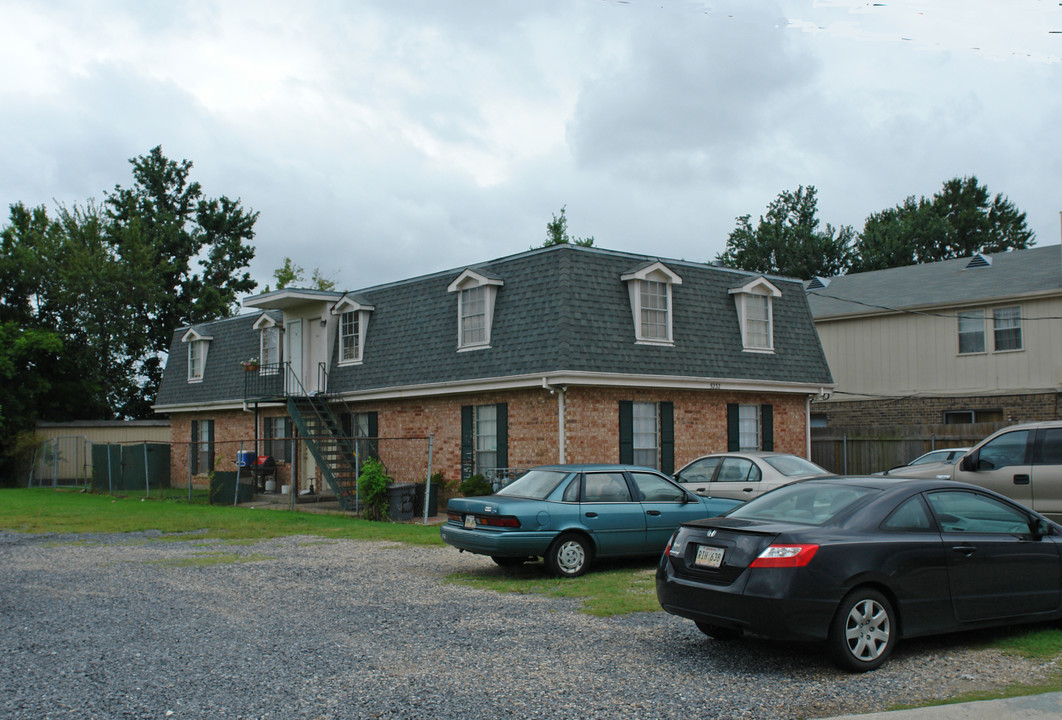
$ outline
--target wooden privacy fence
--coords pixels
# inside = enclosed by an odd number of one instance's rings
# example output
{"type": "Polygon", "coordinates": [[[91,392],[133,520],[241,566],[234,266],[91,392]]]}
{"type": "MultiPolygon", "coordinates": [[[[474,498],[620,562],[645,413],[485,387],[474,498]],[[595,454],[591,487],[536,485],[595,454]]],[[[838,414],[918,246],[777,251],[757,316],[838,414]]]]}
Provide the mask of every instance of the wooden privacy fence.
{"type": "Polygon", "coordinates": [[[1008,423],[993,423],[918,425],[886,427],[882,426],[860,426],[811,428],[811,460],[826,469],[839,474],[857,475],[879,472],[901,465],[930,450],[949,447],[970,447],[1008,423]]]}

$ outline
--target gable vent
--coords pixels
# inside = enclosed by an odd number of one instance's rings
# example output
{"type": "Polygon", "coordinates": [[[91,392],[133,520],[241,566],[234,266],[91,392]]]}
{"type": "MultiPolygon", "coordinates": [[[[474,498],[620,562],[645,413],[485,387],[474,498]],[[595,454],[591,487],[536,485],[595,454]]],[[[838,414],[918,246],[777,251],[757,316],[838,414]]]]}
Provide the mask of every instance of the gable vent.
{"type": "Polygon", "coordinates": [[[965,269],[988,267],[992,265],[992,260],[990,256],[984,255],[979,253],[974,255],[965,267],[965,269]]]}
{"type": "Polygon", "coordinates": [[[807,290],[822,289],[827,287],[830,283],[830,279],[816,276],[809,281],[806,288],[807,290]]]}

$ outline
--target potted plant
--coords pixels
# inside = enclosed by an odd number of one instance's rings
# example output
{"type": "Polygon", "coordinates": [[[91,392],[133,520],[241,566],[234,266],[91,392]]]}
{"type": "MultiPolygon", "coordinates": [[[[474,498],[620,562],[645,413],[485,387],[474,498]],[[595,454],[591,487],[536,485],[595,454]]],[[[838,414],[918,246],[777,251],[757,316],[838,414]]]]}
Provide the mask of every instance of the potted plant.
{"type": "Polygon", "coordinates": [[[258,358],[253,357],[242,362],[242,366],[245,371],[250,372],[256,372],[259,368],[259,363],[258,358]]]}

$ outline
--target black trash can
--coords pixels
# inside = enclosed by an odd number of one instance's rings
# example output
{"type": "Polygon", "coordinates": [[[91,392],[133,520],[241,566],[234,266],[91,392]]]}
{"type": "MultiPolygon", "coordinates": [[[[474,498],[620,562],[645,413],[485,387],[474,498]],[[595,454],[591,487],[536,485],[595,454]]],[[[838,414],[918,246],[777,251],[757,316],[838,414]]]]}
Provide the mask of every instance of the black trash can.
{"type": "Polygon", "coordinates": [[[435,517],[438,513],[438,495],[439,487],[437,483],[431,483],[430,492],[426,492],[426,483],[420,483],[416,485],[416,493],[414,507],[414,516],[419,518],[424,516],[425,500],[425,496],[427,493],[428,507],[428,517],[435,517]]]}
{"type": "Polygon", "coordinates": [[[233,471],[216,471],[210,479],[209,492],[209,504],[218,504],[229,505],[233,504],[234,495],[238,490],[237,502],[250,502],[253,498],[253,477],[248,473],[241,473],[239,483],[237,488],[237,473],[233,471]]]}
{"type": "Polygon", "coordinates": [[[415,483],[395,483],[387,486],[389,518],[394,521],[405,521],[412,520],[414,515],[415,489],[415,483]]]}

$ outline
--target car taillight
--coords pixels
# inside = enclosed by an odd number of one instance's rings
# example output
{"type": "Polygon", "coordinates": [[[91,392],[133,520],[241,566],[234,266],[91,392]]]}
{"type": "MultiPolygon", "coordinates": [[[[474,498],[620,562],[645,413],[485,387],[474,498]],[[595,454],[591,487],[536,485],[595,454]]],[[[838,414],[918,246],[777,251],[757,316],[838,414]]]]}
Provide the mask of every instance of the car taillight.
{"type": "Polygon", "coordinates": [[[456,512],[447,512],[447,520],[450,522],[454,522],[460,524],[462,523],[463,519],[461,514],[456,512]]]}
{"type": "Polygon", "coordinates": [[[757,568],[802,567],[807,565],[814,556],[819,548],[818,544],[795,544],[793,545],[771,545],[766,549],[751,563],[750,567],[757,568]]]}
{"type": "Polygon", "coordinates": [[[476,515],[476,521],[478,525],[482,525],[500,527],[512,527],[516,528],[520,527],[520,521],[514,516],[488,516],[476,515]]]}
{"type": "Polygon", "coordinates": [[[663,555],[666,556],[670,555],[672,547],[676,538],[678,534],[677,529],[672,535],[667,544],[663,552],[663,555]]]}

